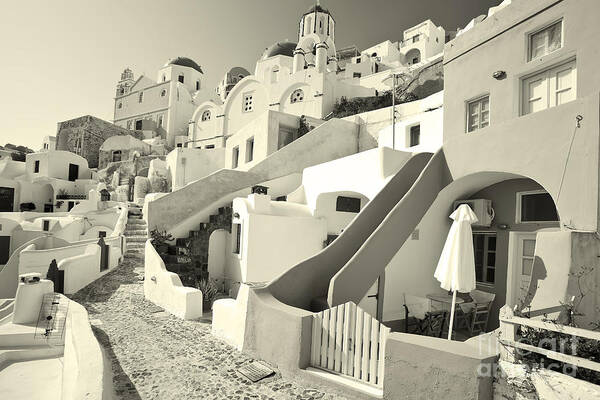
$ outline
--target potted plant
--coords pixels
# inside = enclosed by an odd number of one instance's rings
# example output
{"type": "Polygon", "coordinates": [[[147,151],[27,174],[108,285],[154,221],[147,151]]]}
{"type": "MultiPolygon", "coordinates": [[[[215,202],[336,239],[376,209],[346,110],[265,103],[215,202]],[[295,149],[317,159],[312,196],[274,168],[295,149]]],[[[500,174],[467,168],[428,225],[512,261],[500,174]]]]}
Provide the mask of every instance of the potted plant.
{"type": "Polygon", "coordinates": [[[154,247],[159,254],[162,255],[167,254],[169,246],[168,242],[174,240],[173,236],[165,230],[166,231],[161,231],[157,229],[153,229],[150,233],[151,238],[151,242],[154,247]]]}

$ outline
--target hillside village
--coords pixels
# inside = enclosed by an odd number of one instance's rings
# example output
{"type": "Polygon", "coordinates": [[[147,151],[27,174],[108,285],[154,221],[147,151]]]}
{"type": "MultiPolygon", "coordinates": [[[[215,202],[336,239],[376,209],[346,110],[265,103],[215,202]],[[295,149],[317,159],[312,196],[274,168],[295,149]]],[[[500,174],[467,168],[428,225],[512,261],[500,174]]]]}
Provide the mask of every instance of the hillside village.
{"type": "Polygon", "coordinates": [[[193,59],[181,55],[166,61],[151,77],[125,67],[115,85],[113,121],[86,115],[58,123],[56,136],[46,136],[37,151],[11,144],[0,146],[0,387],[12,399],[46,398],[67,399],[259,398],[264,399],[600,399],[600,235],[600,82],[597,14],[600,6],[595,0],[505,0],[453,32],[428,19],[403,31],[403,35],[365,48],[336,48],[336,14],[318,2],[297,18],[298,36],[292,41],[277,41],[263,51],[252,71],[232,65],[215,88],[206,86],[207,72],[193,59]],[[453,250],[474,264],[472,289],[440,287],[438,271],[460,212],[470,215],[468,239],[453,250]]]}

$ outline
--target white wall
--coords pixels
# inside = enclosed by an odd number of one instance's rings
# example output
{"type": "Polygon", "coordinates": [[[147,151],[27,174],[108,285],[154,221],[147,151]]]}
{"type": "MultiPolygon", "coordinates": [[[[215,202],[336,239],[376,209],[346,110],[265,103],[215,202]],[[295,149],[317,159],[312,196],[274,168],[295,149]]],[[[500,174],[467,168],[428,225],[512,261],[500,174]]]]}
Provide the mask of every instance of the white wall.
{"type": "Polygon", "coordinates": [[[224,167],[225,161],[225,148],[208,149],[186,148],[176,148],[168,155],[166,160],[169,172],[171,176],[172,190],[176,190],[184,186],[189,183],[202,178],[224,167]]]}
{"type": "Polygon", "coordinates": [[[360,198],[360,210],[366,205],[369,200],[366,196],[356,192],[340,191],[342,192],[323,193],[318,196],[314,212],[315,218],[321,218],[326,221],[328,234],[339,235],[354,218],[356,217],[357,213],[341,211],[336,211],[337,197],[340,196],[360,198]]]}
{"type": "Polygon", "coordinates": [[[177,274],[167,271],[164,263],[148,239],[145,246],[145,264],[144,295],[146,299],[163,308],[170,313],[182,319],[195,319],[202,316],[202,292],[197,289],[183,286],[179,277],[177,274]]]}
{"type": "MultiPolygon", "coordinates": [[[[233,223],[242,223],[241,254],[230,253],[229,257],[238,262],[240,266],[240,274],[241,282],[268,282],[302,260],[311,256],[322,249],[327,234],[326,221],[322,219],[313,218],[308,210],[293,204],[271,202],[269,196],[261,195],[250,195],[247,199],[241,198],[234,199],[233,212],[239,214],[239,218],[234,217],[233,223]]],[[[233,242],[236,238],[232,231],[231,239],[233,248],[233,242]]]]}
{"type": "Polygon", "coordinates": [[[305,195],[298,198],[293,194],[288,197],[288,201],[296,201],[308,205],[313,211],[316,207],[317,199],[322,193],[341,192],[352,192],[361,193],[370,200],[380,191],[390,177],[400,170],[412,154],[393,150],[386,148],[380,148],[366,151],[304,169],[302,180],[302,187],[305,195]]]}

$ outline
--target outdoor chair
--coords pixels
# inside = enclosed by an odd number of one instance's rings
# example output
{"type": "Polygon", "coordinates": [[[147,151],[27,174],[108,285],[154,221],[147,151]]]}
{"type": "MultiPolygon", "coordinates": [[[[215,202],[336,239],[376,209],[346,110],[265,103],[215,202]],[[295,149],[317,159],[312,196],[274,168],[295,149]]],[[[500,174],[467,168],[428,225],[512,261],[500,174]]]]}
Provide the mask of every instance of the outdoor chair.
{"type": "Polygon", "coordinates": [[[463,303],[459,305],[461,315],[457,321],[464,320],[471,335],[487,332],[487,328],[491,306],[495,298],[495,294],[486,292],[479,290],[473,290],[470,294],[473,301],[469,303],[463,303]]]}

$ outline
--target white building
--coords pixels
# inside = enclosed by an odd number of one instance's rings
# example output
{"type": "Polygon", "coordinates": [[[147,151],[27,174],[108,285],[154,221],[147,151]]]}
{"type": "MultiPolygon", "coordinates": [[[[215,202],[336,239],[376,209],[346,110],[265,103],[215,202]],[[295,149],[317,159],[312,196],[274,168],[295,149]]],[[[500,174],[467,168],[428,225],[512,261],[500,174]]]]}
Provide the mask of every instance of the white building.
{"type": "Polygon", "coordinates": [[[186,135],[188,121],[199,101],[211,97],[210,92],[203,87],[203,71],[197,63],[189,58],[183,57],[178,57],[167,62],[158,72],[156,80],[151,79],[143,75],[135,79],[132,71],[128,67],[121,75],[121,80],[117,83],[114,111],[114,123],[125,128],[144,132],[147,139],[158,135],[165,138],[170,146],[174,145],[176,135],[186,135]]]}

